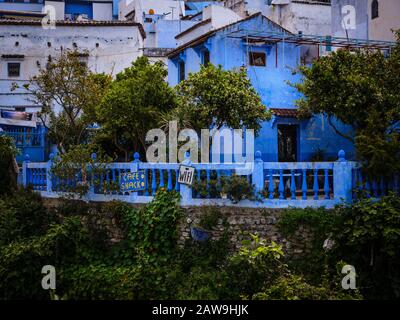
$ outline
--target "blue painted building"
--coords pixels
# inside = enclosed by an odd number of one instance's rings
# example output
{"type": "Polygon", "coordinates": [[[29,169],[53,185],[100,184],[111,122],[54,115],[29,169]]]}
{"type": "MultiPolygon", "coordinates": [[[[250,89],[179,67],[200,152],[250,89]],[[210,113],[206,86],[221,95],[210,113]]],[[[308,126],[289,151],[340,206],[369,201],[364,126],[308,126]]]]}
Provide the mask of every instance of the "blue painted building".
{"type": "MultiPolygon", "coordinates": [[[[201,64],[209,62],[215,65],[220,65],[225,69],[229,70],[245,66],[252,84],[261,97],[263,104],[273,112],[273,119],[264,123],[255,143],[255,150],[261,151],[263,161],[296,161],[327,160],[336,159],[338,149],[344,149],[349,159],[354,156],[354,145],[349,141],[336,134],[334,130],[323,115],[316,115],[307,120],[301,121],[297,119],[295,101],[302,96],[291,86],[286,81],[294,83],[300,80],[298,75],[293,74],[293,70],[302,63],[306,63],[323,53],[327,49],[318,47],[315,53],[315,46],[304,46],[298,43],[288,43],[270,35],[282,35],[291,36],[289,32],[259,13],[245,19],[211,30],[206,29],[207,23],[212,23],[213,18],[200,22],[175,38],[182,41],[179,46],[169,54],[168,68],[170,85],[175,85],[187,77],[189,73],[198,72],[201,64]],[[264,35],[269,35],[268,41],[264,35]]],[[[351,134],[351,129],[339,123],[335,124],[340,130],[351,134]]]]}
{"type": "Polygon", "coordinates": [[[0,135],[5,135],[11,137],[14,141],[19,152],[16,158],[18,163],[23,163],[25,154],[29,154],[31,161],[40,162],[47,161],[47,157],[49,149],[48,141],[46,138],[46,129],[36,118],[36,113],[10,110],[0,108],[0,135]]]}

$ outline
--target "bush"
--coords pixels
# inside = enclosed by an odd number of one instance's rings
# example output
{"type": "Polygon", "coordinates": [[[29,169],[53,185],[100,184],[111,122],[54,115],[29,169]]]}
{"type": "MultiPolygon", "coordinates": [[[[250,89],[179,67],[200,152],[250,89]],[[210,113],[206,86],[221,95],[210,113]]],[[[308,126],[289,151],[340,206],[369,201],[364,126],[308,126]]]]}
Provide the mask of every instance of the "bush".
{"type": "Polygon", "coordinates": [[[304,238],[304,231],[299,228],[305,228],[310,234],[311,238],[309,252],[308,250],[301,255],[288,257],[287,262],[293,270],[304,275],[308,281],[316,284],[320,281],[321,275],[324,273],[328,257],[323,247],[324,241],[328,238],[332,237],[332,232],[336,225],[340,225],[340,217],[338,213],[333,210],[328,210],[324,208],[307,208],[303,209],[295,208],[285,210],[282,214],[281,218],[278,222],[278,228],[287,238],[292,239],[297,242],[305,242],[304,238]]]}
{"type": "Polygon", "coordinates": [[[44,265],[52,265],[58,270],[69,264],[79,264],[87,261],[90,256],[89,252],[92,250],[87,240],[87,233],[77,218],[66,218],[62,224],[55,224],[51,225],[46,234],[32,238],[28,240],[15,241],[6,246],[0,247],[0,280],[1,278],[0,287],[1,299],[43,299],[48,298],[48,292],[42,289],[41,284],[42,275],[41,270],[44,265]]]}
{"type": "Polygon", "coordinates": [[[250,297],[255,293],[260,291],[267,286],[271,285],[285,270],[286,266],[282,263],[283,252],[281,247],[273,242],[269,244],[264,239],[260,239],[257,235],[251,235],[252,239],[243,241],[243,245],[236,254],[231,257],[228,262],[226,268],[228,276],[230,280],[227,285],[231,295],[226,298],[237,299],[241,297],[250,297]]]}
{"type": "Polygon", "coordinates": [[[16,189],[17,185],[17,174],[14,167],[15,166],[14,159],[18,152],[15,146],[14,142],[11,138],[0,134],[0,195],[7,193],[9,194],[12,191],[16,189]]]}
{"type": "Polygon", "coordinates": [[[235,174],[231,176],[225,177],[225,176],[221,178],[222,184],[222,190],[233,203],[236,203],[240,201],[245,199],[254,200],[255,196],[254,185],[250,184],[245,176],[239,176],[235,174]]]}
{"type": "Polygon", "coordinates": [[[347,261],[354,266],[359,277],[359,284],[361,291],[366,297],[375,299],[396,298],[400,298],[400,197],[393,193],[388,196],[383,197],[378,201],[370,199],[362,199],[350,207],[341,206],[336,209],[341,218],[341,222],[333,232],[336,245],[332,253],[333,257],[339,257],[347,261]]]}
{"type": "Polygon", "coordinates": [[[43,234],[46,229],[53,218],[49,214],[43,204],[40,196],[32,191],[21,189],[10,195],[0,198],[0,246],[9,244],[11,242],[43,234]]]}
{"type": "Polygon", "coordinates": [[[181,219],[182,211],[178,204],[180,195],[174,191],[170,192],[165,189],[160,189],[157,192],[154,200],[143,208],[139,209],[130,208],[123,211],[123,221],[127,227],[127,238],[135,247],[143,250],[154,257],[159,256],[169,256],[176,245],[178,236],[177,222],[181,219]]]}

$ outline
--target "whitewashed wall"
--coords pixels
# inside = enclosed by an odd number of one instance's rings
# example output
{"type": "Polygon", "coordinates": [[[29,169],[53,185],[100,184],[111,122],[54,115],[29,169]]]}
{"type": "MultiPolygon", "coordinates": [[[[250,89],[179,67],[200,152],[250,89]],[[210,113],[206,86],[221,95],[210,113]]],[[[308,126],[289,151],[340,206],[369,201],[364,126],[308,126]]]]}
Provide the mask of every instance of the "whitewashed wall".
{"type": "Polygon", "coordinates": [[[0,24],[0,70],[0,107],[13,106],[25,106],[31,104],[26,99],[26,92],[22,89],[12,92],[10,91],[11,83],[16,82],[21,86],[30,78],[38,73],[40,67],[45,67],[49,56],[56,57],[62,50],[74,48],[73,44],[77,44],[77,51],[89,51],[88,65],[91,70],[98,73],[105,73],[114,75],[130,65],[137,57],[142,55],[143,39],[137,26],[81,26],[75,25],[57,26],[55,30],[47,30],[38,25],[4,25],[0,24]],[[9,78],[7,71],[7,62],[21,62],[20,77],[9,78]],[[1,58],[2,55],[24,55],[23,60],[1,58]]]}

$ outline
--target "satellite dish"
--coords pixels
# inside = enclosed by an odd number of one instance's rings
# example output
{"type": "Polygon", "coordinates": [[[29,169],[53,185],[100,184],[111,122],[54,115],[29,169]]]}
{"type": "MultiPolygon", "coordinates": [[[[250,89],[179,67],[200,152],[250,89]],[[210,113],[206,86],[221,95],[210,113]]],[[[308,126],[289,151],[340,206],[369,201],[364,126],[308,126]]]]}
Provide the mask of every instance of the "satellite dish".
{"type": "Polygon", "coordinates": [[[154,15],[155,13],[154,9],[150,9],[149,12],[150,15],[154,15]]]}

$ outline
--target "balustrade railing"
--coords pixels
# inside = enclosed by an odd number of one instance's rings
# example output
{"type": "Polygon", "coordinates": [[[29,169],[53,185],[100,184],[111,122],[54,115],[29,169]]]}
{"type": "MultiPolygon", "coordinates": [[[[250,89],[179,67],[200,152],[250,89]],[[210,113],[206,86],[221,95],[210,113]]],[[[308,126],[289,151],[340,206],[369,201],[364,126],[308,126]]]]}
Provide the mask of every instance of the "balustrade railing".
{"type": "Polygon", "coordinates": [[[189,206],[214,205],[221,205],[251,207],[281,208],[292,207],[330,207],[343,202],[350,203],[354,197],[354,188],[362,188],[370,191],[371,196],[378,196],[386,194],[389,189],[399,192],[400,185],[398,177],[394,177],[390,182],[369,181],[362,178],[359,163],[345,160],[345,153],[341,150],[338,154],[338,160],[334,162],[263,162],[260,153],[256,152],[254,163],[191,163],[188,156],[183,164],[192,166],[195,170],[195,181],[200,182],[205,186],[205,192],[201,193],[195,188],[178,182],[179,169],[180,163],[147,163],[139,161],[139,155],[135,153],[133,162],[105,164],[102,171],[88,176],[79,170],[72,176],[60,178],[52,173],[52,156],[48,162],[33,163],[29,161],[29,156],[24,160],[21,180],[25,187],[29,185],[46,197],[61,197],[69,190],[74,190],[77,186],[87,183],[90,187],[84,198],[90,201],[109,201],[117,199],[133,203],[146,203],[152,200],[159,188],[178,191],[181,195],[181,204],[189,206]],[[244,176],[250,184],[254,186],[256,196],[254,200],[249,199],[234,203],[214,190],[220,190],[222,177],[228,177],[234,174],[244,176]],[[120,190],[121,176],[125,173],[140,172],[144,174],[145,189],[137,192],[128,192],[120,190]]]}

